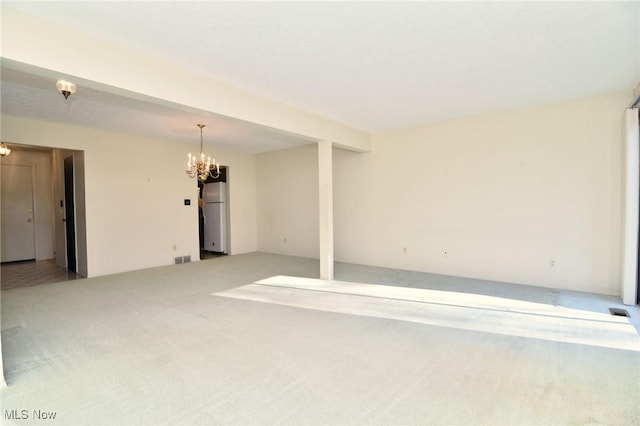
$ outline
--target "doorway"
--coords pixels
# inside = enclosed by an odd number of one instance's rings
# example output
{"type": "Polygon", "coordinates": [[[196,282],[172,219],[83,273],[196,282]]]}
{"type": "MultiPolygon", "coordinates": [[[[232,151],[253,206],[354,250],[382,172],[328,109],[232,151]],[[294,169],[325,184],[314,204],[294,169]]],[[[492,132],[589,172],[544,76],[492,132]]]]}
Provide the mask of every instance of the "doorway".
{"type": "Polygon", "coordinates": [[[229,200],[229,168],[226,166],[220,166],[220,173],[218,177],[214,178],[210,176],[204,182],[198,181],[199,195],[198,206],[200,260],[228,255],[230,251],[229,200]]]}
{"type": "Polygon", "coordinates": [[[84,181],[83,152],[63,150],[31,145],[11,144],[12,154],[1,159],[1,220],[0,241],[2,248],[2,267],[0,272],[3,289],[65,281],[86,275],[86,246],[83,239],[85,223],[84,214],[84,181]],[[67,263],[65,208],[64,201],[65,197],[72,200],[73,230],[76,235],[72,238],[74,255],[69,269],[67,263]],[[65,195],[65,186],[69,194],[65,195]]]}

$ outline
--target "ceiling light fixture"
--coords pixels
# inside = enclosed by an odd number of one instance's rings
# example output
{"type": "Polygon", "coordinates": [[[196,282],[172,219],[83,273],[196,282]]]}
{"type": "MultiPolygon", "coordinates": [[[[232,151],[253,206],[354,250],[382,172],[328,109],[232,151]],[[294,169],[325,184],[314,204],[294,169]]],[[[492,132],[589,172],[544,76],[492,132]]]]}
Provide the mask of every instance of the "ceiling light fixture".
{"type": "Polygon", "coordinates": [[[70,95],[75,93],[76,91],[76,85],[70,82],[63,80],[58,80],[56,84],[56,88],[67,100],[70,95]]]}
{"type": "Polygon", "coordinates": [[[0,156],[3,157],[10,155],[11,151],[11,150],[5,143],[1,143],[0,146],[0,156]]]}
{"type": "Polygon", "coordinates": [[[205,155],[203,152],[203,140],[202,129],[206,126],[203,124],[196,124],[200,129],[200,152],[198,156],[190,154],[189,152],[186,172],[190,178],[194,178],[197,176],[199,180],[204,182],[210,177],[215,178],[219,177],[220,173],[219,164],[216,163],[215,158],[212,159],[210,156],[205,159],[205,155]]]}

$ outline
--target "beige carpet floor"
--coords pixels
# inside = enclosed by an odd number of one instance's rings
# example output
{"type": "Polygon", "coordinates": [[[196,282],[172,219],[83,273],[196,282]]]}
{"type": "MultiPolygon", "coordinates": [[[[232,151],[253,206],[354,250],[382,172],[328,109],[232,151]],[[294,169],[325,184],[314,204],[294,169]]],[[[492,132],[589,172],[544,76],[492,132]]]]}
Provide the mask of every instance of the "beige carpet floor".
{"type": "Polygon", "coordinates": [[[336,282],[301,279],[318,277],[316,260],[256,253],[142,271],[2,291],[2,348],[8,387],[0,391],[2,424],[543,424],[640,424],[640,373],[639,330],[640,308],[627,306],[631,319],[610,316],[608,307],[622,307],[617,298],[345,264],[336,264],[336,282]]]}

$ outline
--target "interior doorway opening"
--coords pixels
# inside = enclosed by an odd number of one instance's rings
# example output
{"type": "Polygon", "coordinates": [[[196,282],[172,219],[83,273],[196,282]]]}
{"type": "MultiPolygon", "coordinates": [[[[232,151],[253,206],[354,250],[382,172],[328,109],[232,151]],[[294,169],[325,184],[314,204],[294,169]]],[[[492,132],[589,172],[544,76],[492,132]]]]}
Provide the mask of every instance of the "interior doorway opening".
{"type": "Polygon", "coordinates": [[[227,255],[230,253],[229,188],[229,168],[226,166],[220,166],[220,172],[218,177],[212,177],[210,175],[206,181],[198,181],[199,195],[198,206],[200,260],[202,260],[227,255]]]}
{"type": "Polygon", "coordinates": [[[65,150],[33,145],[14,144],[9,142],[12,150],[11,155],[2,158],[2,201],[1,205],[2,229],[0,236],[2,247],[2,289],[58,282],[87,276],[86,233],[84,185],[84,155],[83,151],[65,150]]]}

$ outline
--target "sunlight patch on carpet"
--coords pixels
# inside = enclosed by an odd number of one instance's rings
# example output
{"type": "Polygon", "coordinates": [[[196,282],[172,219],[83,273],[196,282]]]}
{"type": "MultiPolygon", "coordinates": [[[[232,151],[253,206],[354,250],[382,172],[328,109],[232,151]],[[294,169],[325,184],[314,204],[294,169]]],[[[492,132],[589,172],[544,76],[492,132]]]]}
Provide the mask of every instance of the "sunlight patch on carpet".
{"type": "Polygon", "coordinates": [[[457,292],[356,283],[284,276],[275,276],[252,284],[212,294],[218,296],[344,314],[399,320],[444,327],[530,338],[635,351],[640,352],[640,338],[632,324],[625,317],[614,317],[609,314],[499,297],[457,292]]]}

